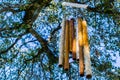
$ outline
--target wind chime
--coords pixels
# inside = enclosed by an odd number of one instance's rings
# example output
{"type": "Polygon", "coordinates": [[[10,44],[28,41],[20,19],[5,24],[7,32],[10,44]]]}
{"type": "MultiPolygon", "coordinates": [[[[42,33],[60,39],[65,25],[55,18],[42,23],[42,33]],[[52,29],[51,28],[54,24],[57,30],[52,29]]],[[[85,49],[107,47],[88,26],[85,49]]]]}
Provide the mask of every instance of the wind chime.
{"type": "MultiPolygon", "coordinates": [[[[74,61],[75,60],[79,61],[79,70],[80,76],[84,76],[84,72],[87,78],[91,78],[92,76],[91,66],[90,55],[89,45],[88,38],[87,26],[87,22],[83,19],[79,17],[78,16],[77,22],[77,26],[75,29],[75,20],[73,18],[69,20],[67,20],[64,18],[62,22],[62,28],[60,42],[60,49],[59,62],[59,66],[64,68],[64,70],[69,70],[69,53],[72,53],[72,57],[74,61]]],[[[64,2],[63,5],[68,6],[76,7],[80,8],[83,7],[81,8],[85,8],[88,6],[84,5],[73,3],[64,2]]]]}

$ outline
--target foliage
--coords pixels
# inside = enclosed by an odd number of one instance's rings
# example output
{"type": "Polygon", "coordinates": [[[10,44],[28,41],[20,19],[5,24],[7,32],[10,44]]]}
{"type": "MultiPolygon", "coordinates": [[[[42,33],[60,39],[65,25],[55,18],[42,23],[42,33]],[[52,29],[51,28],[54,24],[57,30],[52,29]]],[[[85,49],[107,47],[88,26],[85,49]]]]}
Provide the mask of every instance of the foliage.
{"type": "Polygon", "coordinates": [[[79,79],[81,80],[86,78],[84,77],[80,77],[79,74],[77,61],[73,61],[70,59],[71,63],[70,65],[70,69],[67,73],[63,69],[59,68],[57,63],[58,59],[59,51],[59,47],[60,27],[61,22],[64,15],[68,18],[68,19],[72,17],[76,19],[79,16],[83,17],[87,20],[88,24],[89,42],[90,43],[92,68],[93,72],[93,76],[91,80],[93,79],[104,80],[119,80],[120,74],[120,66],[118,65],[118,61],[120,58],[120,39],[119,41],[120,33],[120,5],[119,0],[67,0],[63,0],[65,1],[75,2],[83,4],[87,4],[90,6],[86,9],[78,9],[70,7],[65,7],[61,5],[62,1],[62,0],[14,0],[5,0],[0,2],[0,56],[0,80],[55,80],[59,80],[57,79],[64,80],[75,80],[79,79]]]}

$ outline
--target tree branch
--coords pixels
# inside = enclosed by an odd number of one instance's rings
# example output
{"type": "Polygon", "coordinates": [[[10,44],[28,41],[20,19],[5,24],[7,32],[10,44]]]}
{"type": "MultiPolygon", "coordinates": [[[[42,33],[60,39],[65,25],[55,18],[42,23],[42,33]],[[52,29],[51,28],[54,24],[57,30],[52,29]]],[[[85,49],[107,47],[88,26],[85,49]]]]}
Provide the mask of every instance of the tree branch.
{"type": "Polygon", "coordinates": [[[40,36],[35,30],[31,28],[29,31],[35,38],[38,38],[36,39],[40,42],[43,52],[47,53],[47,54],[49,58],[50,59],[54,61],[58,60],[57,59],[57,58],[58,57],[54,56],[53,52],[49,49],[47,41],[40,36]]]}
{"type": "Polygon", "coordinates": [[[18,28],[20,27],[18,26],[16,27],[10,27],[0,28],[0,32],[7,30],[19,29],[18,28]]]}
{"type": "Polygon", "coordinates": [[[114,7],[114,3],[113,5],[114,1],[115,0],[106,0],[108,1],[103,1],[103,3],[98,3],[100,4],[95,5],[95,7],[90,7],[90,5],[87,9],[88,11],[97,12],[103,14],[107,14],[114,15],[115,14],[120,15],[120,12],[116,9],[114,7]]]}
{"type": "Polygon", "coordinates": [[[10,11],[14,13],[19,12],[20,12],[20,10],[16,10],[8,7],[6,7],[2,9],[1,8],[0,13],[7,11],[10,11]]]}
{"type": "Polygon", "coordinates": [[[29,7],[29,8],[25,10],[26,13],[23,19],[24,22],[27,23],[31,23],[32,24],[37,18],[39,14],[39,13],[42,9],[44,7],[48,6],[49,4],[52,0],[36,0],[36,2],[35,0],[33,4],[32,2],[33,5],[29,7]]]}
{"type": "Polygon", "coordinates": [[[10,11],[14,13],[23,11],[19,9],[22,7],[27,5],[14,4],[6,3],[2,3],[1,5],[0,3],[0,7],[3,9],[0,9],[0,13],[7,11],[10,11]]]}
{"type": "Polygon", "coordinates": [[[23,20],[25,24],[29,24],[31,27],[29,28],[29,32],[40,42],[42,49],[42,51],[46,53],[49,59],[51,59],[53,61],[58,61],[55,59],[57,59],[56,55],[55,57],[53,53],[49,48],[46,40],[41,37],[32,27],[33,22],[35,21],[39,14],[39,12],[43,9],[41,8],[48,6],[46,5],[50,5],[48,4],[53,0],[36,0],[31,7],[29,7],[26,11],[26,13],[23,19],[23,20]]]}
{"type": "Polygon", "coordinates": [[[42,47],[41,49],[39,49],[37,54],[34,56],[32,56],[32,58],[25,60],[25,62],[30,61],[36,58],[41,55],[41,54],[43,51],[42,47]]]}
{"type": "Polygon", "coordinates": [[[18,41],[19,40],[20,40],[23,35],[27,34],[28,33],[24,33],[22,34],[16,39],[14,43],[5,50],[1,51],[0,54],[3,54],[7,52],[13,47],[14,47],[14,46],[18,41]]]}
{"type": "Polygon", "coordinates": [[[58,27],[53,30],[50,34],[49,41],[48,39],[49,43],[53,37],[53,36],[57,31],[61,29],[60,22],[58,26],[58,27]]]}

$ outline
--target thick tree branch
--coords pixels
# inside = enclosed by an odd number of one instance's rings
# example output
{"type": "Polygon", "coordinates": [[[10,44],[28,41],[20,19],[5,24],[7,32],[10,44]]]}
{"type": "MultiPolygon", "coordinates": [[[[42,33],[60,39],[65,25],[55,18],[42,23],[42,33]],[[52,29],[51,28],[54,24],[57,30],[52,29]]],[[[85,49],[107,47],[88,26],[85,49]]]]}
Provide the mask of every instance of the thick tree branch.
{"type": "Polygon", "coordinates": [[[45,46],[47,43],[47,41],[40,36],[35,30],[31,28],[30,30],[29,28],[29,32],[36,38],[38,38],[36,39],[40,42],[41,46],[45,47],[45,46]]]}
{"type": "Polygon", "coordinates": [[[48,6],[49,4],[52,0],[36,0],[36,2],[35,0],[33,4],[32,2],[33,5],[29,7],[29,8],[25,10],[26,13],[23,20],[25,23],[31,23],[32,24],[37,18],[39,14],[39,13],[42,9],[44,7],[48,6]]]}
{"type": "MultiPolygon", "coordinates": [[[[21,24],[20,25],[19,27],[24,27],[21,25],[24,24],[31,26],[29,27],[29,31],[40,43],[42,47],[41,51],[46,53],[48,55],[49,59],[53,59],[53,61],[57,61],[55,60],[56,58],[53,53],[49,48],[46,40],[41,37],[32,27],[33,22],[35,21],[39,14],[39,13],[43,8],[44,7],[48,6],[49,4],[52,0],[34,0],[34,2],[32,2],[32,3],[28,5],[24,5],[23,7],[21,6],[15,5],[13,8],[13,6],[8,7],[10,6],[7,4],[6,3],[4,7],[3,5],[4,8],[0,10],[2,12],[7,11],[16,12],[20,10],[20,7],[21,9],[22,7],[24,11],[25,9],[25,15],[23,19],[24,22],[21,24]],[[14,7],[15,7],[19,8],[19,9],[15,10],[14,11],[14,7]]],[[[1,51],[1,53],[5,53],[6,52],[14,46],[20,38],[17,38],[13,44],[5,50],[3,51],[1,51]]],[[[10,30],[13,29],[17,29],[18,27],[13,27],[11,28],[0,28],[0,31],[10,30]]]]}
{"type": "Polygon", "coordinates": [[[38,38],[36,39],[40,42],[43,52],[47,53],[47,54],[49,58],[50,59],[54,61],[58,60],[56,59],[58,58],[54,56],[53,52],[49,49],[47,41],[40,36],[35,30],[31,28],[29,31],[35,38],[38,38]]]}
{"type": "MultiPolygon", "coordinates": [[[[33,5],[26,10],[26,13],[23,19],[24,23],[28,24],[32,26],[33,22],[35,21],[39,14],[39,13],[42,9],[44,7],[48,5],[49,5],[49,3],[53,0],[36,0],[33,5]]],[[[56,58],[51,50],[49,49],[47,41],[44,39],[31,27],[29,30],[30,33],[40,42],[42,49],[42,51],[46,53],[48,55],[49,59],[53,60],[51,61],[56,61],[56,58]]]]}

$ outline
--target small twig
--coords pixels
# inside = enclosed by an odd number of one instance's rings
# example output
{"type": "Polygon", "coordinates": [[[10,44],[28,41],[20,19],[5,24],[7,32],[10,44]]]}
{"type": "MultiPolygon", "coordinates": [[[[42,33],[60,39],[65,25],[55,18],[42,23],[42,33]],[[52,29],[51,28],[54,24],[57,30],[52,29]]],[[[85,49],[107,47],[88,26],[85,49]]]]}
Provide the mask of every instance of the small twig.
{"type": "Polygon", "coordinates": [[[34,59],[40,55],[43,51],[43,49],[42,48],[38,50],[38,53],[34,56],[32,56],[32,58],[25,60],[25,62],[30,61],[34,59]]]}
{"type": "Polygon", "coordinates": [[[61,29],[60,22],[58,26],[58,27],[53,30],[50,34],[50,36],[48,40],[49,43],[53,37],[54,34],[60,29],[61,29]]]}

